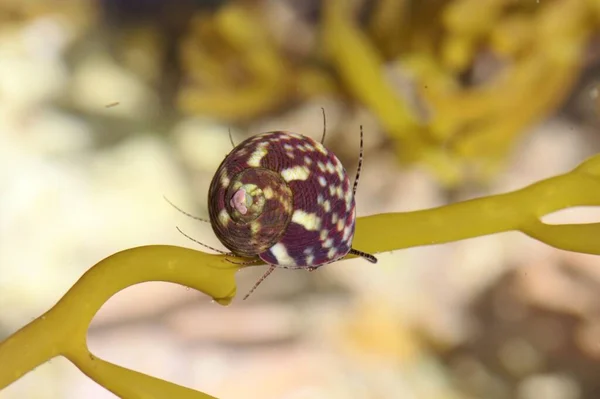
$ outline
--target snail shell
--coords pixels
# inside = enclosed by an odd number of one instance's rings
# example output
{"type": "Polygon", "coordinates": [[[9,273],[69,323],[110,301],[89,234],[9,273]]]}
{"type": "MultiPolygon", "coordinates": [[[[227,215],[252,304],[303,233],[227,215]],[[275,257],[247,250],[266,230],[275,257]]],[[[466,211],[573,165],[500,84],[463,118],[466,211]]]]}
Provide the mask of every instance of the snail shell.
{"type": "Polygon", "coordinates": [[[236,146],[222,162],[212,180],[208,195],[210,221],[216,236],[232,253],[244,257],[258,257],[268,264],[289,268],[306,268],[313,269],[341,258],[350,253],[355,227],[355,204],[353,192],[346,171],[337,157],[320,143],[308,137],[284,131],[273,131],[253,136],[236,146]]]}

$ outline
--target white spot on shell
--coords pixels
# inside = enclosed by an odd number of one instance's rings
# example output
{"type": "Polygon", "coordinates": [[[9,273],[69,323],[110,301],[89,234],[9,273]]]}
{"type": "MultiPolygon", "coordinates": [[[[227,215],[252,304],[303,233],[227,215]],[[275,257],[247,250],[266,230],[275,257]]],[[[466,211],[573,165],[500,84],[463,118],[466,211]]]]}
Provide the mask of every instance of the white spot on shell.
{"type": "Polygon", "coordinates": [[[313,256],[312,254],[307,256],[305,261],[306,265],[312,265],[314,261],[314,254],[313,256]]]}
{"type": "Polygon", "coordinates": [[[318,181],[319,179],[319,183],[322,187],[326,187],[327,183],[326,179],[322,176],[319,176],[318,181]]]}
{"type": "Polygon", "coordinates": [[[228,222],[229,224],[230,217],[226,210],[227,209],[223,209],[219,212],[218,219],[219,221],[223,226],[227,226],[228,222]]]}
{"type": "Polygon", "coordinates": [[[330,212],[331,208],[331,204],[329,200],[326,200],[323,204],[323,205],[325,212],[330,212]]]}
{"type": "Polygon", "coordinates": [[[308,165],[311,165],[313,161],[312,160],[309,156],[305,156],[304,158],[304,162],[308,165]]]}
{"type": "Polygon", "coordinates": [[[336,172],[339,178],[343,181],[344,179],[345,170],[341,164],[342,163],[337,162],[336,165],[336,172]]]}
{"type": "Polygon", "coordinates": [[[327,238],[329,234],[328,230],[324,229],[320,231],[320,239],[321,241],[325,241],[327,238]]]}
{"type": "Polygon", "coordinates": [[[310,174],[310,169],[304,165],[299,166],[295,166],[291,168],[285,169],[281,171],[282,178],[287,182],[294,180],[299,180],[306,181],[310,174]]]}
{"type": "Polygon", "coordinates": [[[320,143],[316,142],[315,145],[315,146],[317,150],[318,151],[325,155],[327,155],[327,151],[324,146],[320,143]]]}
{"type": "Polygon", "coordinates": [[[252,221],[250,225],[251,231],[253,234],[258,234],[261,228],[261,226],[260,222],[256,221],[252,221]]]}
{"type": "Polygon", "coordinates": [[[353,234],[355,233],[351,232],[349,235],[348,240],[348,242],[352,242],[353,238],[353,234]]]}
{"type": "Polygon", "coordinates": [[[311,231],[315,231],[319,229],[321,224],[321,218],[317,214],[313,213],[307,213],[301,210],[295,210],[292,216],[292,222],[302,225],[306,230],[311,231]]]}
{"type": "Polygon", "coordinates": [[[278,265],[291,267],[292,266],[296,266],[294,259],[288,254],[287,249],[285,245],[281,243],[277,243],[272,247],[270,249],[271,254],[276,258],[278,265]]]}
{"type": "Polygon", "coordinates": [[[335,173],[335,169],[334,165],[330,162],[329,162],[326,164],[326,168],[328,172],[332,174],[335,173]]]}
{"type": "Polygon", "coordinates": [[[344,198],[347,207],[350,207],[351,202],[352,198],[352,191],[350,189],[345,192],[344,198]]]}
{"type": "Polygon", "coordinates": [[[269,142],[258,143],[257,147],[248,159],[247,164],[252,167],[259,167],[261,161],[263,157],[267,155],[268,151],[267,149],[268,143],[269,142]]]}
{"type": "Polygon", "coordinates": [[[290,138],[294,138],[300,140],[304,140],[306,139],[302,136],[298,134],[290,132],[284,132],[285,135],[290,138]]]}
{"type": "Polygon", "coordinates": [[[344,228],[343,239],[345,241],[347,241],[349,239],[351,231],[351,229],[349,225],[348,225],[344,228]]]}
{"type": "Polygon", "coordinates": [[[333,240],[332,238],[328,238],[328,240],[327,238],[323,244],[323,247],[326,248],[331,248],[333,244],[333,240]]]}
{"type": "Polygon", "coordinates": [[[263,191],[264,197],[267,199],[272,199],[274,195],[273,189],[270,187],[268,186],[263,189],[263,191]]]}
{"type": "Polygon", "coordinates": [[[230,182],[230,180],[228,176],[227,177],[227,173],[223,173],[222,177],[221,178],[221,184],[223,188],[227,188],[229,186],[230,182]]]}
{"type": "Polygon", "coordinates": [[[318,160],[317,165],[321,172],[325,172],[326,170],[326,168],[324,164],[322,163],[324,162],[319,161],[318,160]]]}
{"type": "Polygon", "coordinates": [[[333,259],[337,254],[337,252],[335,248],[331,248],[328,252],[328,255],[327,255],[329,259],[333,259]]]}

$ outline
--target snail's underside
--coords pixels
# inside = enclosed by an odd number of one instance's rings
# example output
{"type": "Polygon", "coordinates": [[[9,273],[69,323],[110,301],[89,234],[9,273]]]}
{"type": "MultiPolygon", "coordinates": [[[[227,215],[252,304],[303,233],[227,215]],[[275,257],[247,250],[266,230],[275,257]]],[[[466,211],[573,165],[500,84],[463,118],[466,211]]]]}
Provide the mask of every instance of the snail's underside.
{"type": "Polygon", "coordinates": [[[216,235],[224,246],[239,256],[248,257],[258,256],[267,263],[288,268],[315,268],[343,257],[350,252],[355,226],[355,203],[351,185],[346,172],[338,158],[321,144],[308,137],[288,132],[277,131],[260,134],[250,138],[236,146],[220,165],[210,185],[208,202],[211,224],[216,235]]]}

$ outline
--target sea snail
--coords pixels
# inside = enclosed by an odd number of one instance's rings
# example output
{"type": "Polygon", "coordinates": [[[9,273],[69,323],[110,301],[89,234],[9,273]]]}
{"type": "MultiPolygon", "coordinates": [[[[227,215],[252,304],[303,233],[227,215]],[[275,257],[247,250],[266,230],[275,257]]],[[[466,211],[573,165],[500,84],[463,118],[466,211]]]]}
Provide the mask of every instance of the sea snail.
{"type": "Polygon", "coordinates": [[[349,253],[363,257],[373,263],[378,262],[374,256],[352,248],[356,217],[355,195],[362,162],[362,130],[361,126],[361,144],[358,168],[355,183],[351,185],[345,169],[338,158],[322,144],[306,136],[285,131],[275,131],[259,134],[249,138],[234,147],[219,166],[211,182],[208,194],[208,208],[211,224],[215,234],[224,246],[231,251],[230,255],[247,258],[257,258],[272,266],[245,297],[245,300],[254,290],[276,267],[313,270],[344,257],[349,253]]]}

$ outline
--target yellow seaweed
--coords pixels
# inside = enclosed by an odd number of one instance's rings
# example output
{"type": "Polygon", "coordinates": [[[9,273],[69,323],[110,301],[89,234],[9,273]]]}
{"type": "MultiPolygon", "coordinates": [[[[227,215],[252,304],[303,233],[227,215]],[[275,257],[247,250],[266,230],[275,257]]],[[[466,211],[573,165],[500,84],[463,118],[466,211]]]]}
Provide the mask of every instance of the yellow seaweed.
{"type": "Polygon", "coordinates": [[[324,3],[325,11],[323,30],[323,41],[333,65],[351,93],[375,114],[389,134],[397,138],[397,150],[401,159],[406,162],[424,161],[427,165],[432,166],[444,183],[455,183],[461,174],[451,154],[442,148],[429,145],[425,127],[415,117],[404,100],[398,96],[383,74],[383,60],[365,34],[353,24],[344,1],[334,0],[324,3]]]}
{"type": "Polygon", "coordinates": [[[319,38],[309,53],[299,57],[290,57],[289,48],[274,39],[259,5],[250,6],[244,2],[232,1],[215,13],[195,19],[181,51],[185,71],[191,82],[179,90],[179,106],[186,112],[211,115],[239,122],[246,121],[295,102],[324,94],[341,94],[371,110],[393,142],[399,160],[406,163],[419,163],[430,169],[444,185],[455,186],[470,178],[480,182],[489,180],[503,165],[510,149],[527,128],[547,117],[561,104],[572,89],[586,59],[585,50],[600,26],[599,0],[559,0],[534,3],[509,0],[447,0],[432,2],[411,2],[404,0],[376,1],[364,24],[359,19],[356,5],[340,0],[323,1],[323,16],[318,26],[319,38]],[[410,101],[389,82],[388,71],[412,80],[415,92],[430,118],[423,121],[410,105],[410,101]],[[488,70],[469,83],[462,82],[466,72],[488,70]]]}
{"type": "MultiPolygon", "coordinates": [[[[53,308],[0,343],[0,390],[39,365],[57,356],[64,356],[91,378],[120,397],[129,398],[178,398],[205,399],[211,396],[115,365],[98,358],[89,352],[86,343],[86,335],[89,324],[98,310],[112,295],[129,286],[148,281],[165,281],[181,284],[204,292],[221,305],[228,305],[236,294],[234,275],[240,268],[225,261],[225,257],[173,246],[153,245],[125,250],[108,257],[87,271],[53,308]]],[[[508,231],[519,231],[548,244],[565,250],[600,255],[600,223],[557,225],[548,225],[541,222],[540,217],[561,209],[577,206],[600,206],[600,153],[570,172],[541,181],[519,190],[420,211],[376,215],[358,218],[354,244],[362,250],[378,253],[416,246],[437,244],[508,231]]]]}
{"type": "Polygon", "coordinates": [[[428,127],[438,142],[431,145],[450,144],[448,150],[465,165],[475,162],[481,172],[480,178],[487,178],[499,168],[517,137],[525,132],[527,127],[549,115],[569,93],[582,66],[586,44],[597,29],[599,23],[590,19],[593,5],[577,0],[560,0],[533,7],[522,6],[522,11],[507,11],[511,2],[504,0],[456,0],[442,11],[446,33],[442,43],[441,57],[431,57],[430,62],[435,63],[453,79],[452,74],[464,71],[473,64],[471,60],[481,47],[489,47],[505,64],[504,68],[487,82],[465,87],[434,79],[427,71],[409,67],[419,82],[420,93],[432,110],[433,119],[428,127]],[[476,15],[477,21],[468,19],[476,15]]]}
{"type": "Polygon", "coordinates": [[[240,3],[232,2],[224,6],[220,11],[210,15],[196,18],[189,35],[182,41],[181,54],[183,66],[192,83],[181,88],[178,94],[178,105],[184,112],[207,114],[212,116],[236,121],[247,120],[281,106],[295,96],[308,97],[333,91],[333,80],[319,69],[309,65],[303,65],[299,68],[294,66],[268,34],[260,17],[260,11],[240,3]]]}
{"type": "Polygon", "coordinates": [[[184,64],[196,80],[193,85],[182,88],[178,98],[179,105],[184,111],[207,113],[214,116],[232,119],[241,119],[248,118],[272,108],[281,102],[289,84],[285,78],[286,74],[285,63],[272,42],[258,23],[255,11],[240,4],[230,4],[210,18],[197,18],[197,24],[200,28],[193,32],[184,42],[182,54],[184,64]],[[197,91],[196,84],[205,85],[205,91],[197,91]],[[238,73],[229,73],[234,69],[238,73]]]}
{"type": "Polygon", "coordinates": [[[217,302],[224,305],[229,304],[236,292],[235,279],[236,266],[225,261],[223,256],[215,256],[190,249],[171,246],[155,245],[129,249],[110,256],[89,269],[53,308],[8,338],[0,344],[0,390],[34,368],[56,356],[64,356],[76,365],[82,372],[120,397],[129,398],[182,398],[207,399],[213,397],[103,361],[89,352],[86,342],[87,329],[93,317],[103,304],[116,293],[129,286],[149,281],[163,281],[181,284],[203,292],[212,297],[217,302]]]}
{"type": "Polygon", "coordinates": [[[571,172],[541,181],[519,190],[503,194],[489,196],[424,210],[411,212],[374,215],[358,219],[354,244],[367,252],[383,252],[412,247],[445,243],[464,239],[510,231],[519,231],[548,244],[564,250],[600,255],[600,223],[564,225],[550,225],[540,222],[541,217],[559,210],[579,206],[600,206],[600,155],[596,155],[571,172]]]}
{"type": "Polygon", "coordinates": [[[323,29],[324,42],[333,63],[351,91],[380,118],[387,129],[409,137],[416,136],[417,122],[404,102],[397,97],[393,89],[385,79],[382,73],[383,61],[368,41],[366,36],[354,26],[344,12],[343,1],[335,0],[324,4],[325,8],[325,23],[323,29]]]}
{"type": "Polygon", "coordinates": [[[459,0],[439,2],[435,5],[419,4],[409,8],[402,1],[378,3],[369,22],[369,30],[365,33],[349,11],[347,2],[335,0],[326,3],[322,29],[324,42],[329,60],[352,95],[376,115],[387,132],[395,140],[399,159],[406,162],[419,162],[430,167],[442,183],[455,186],[470,174],[478,180],[486,180],[497,171],[518,136],[526,132],[526,128],[548,116],[564,99],[572,88],[584,61],[585,47],[598,27],[597,0],[558,0],[535,5],[515,4],[510,0],[459,0]],[[389,60],[403,73],[413,77],[416,88],[431,116],[427,122],[419,123],[401,96],[389,85],[383,69],[389,60]],[[487,52],[494,55],[501,70],[497,73],[487,73],[485,82],[460,83],[461,75],[475,65],[479,56],[487,52]]]}

